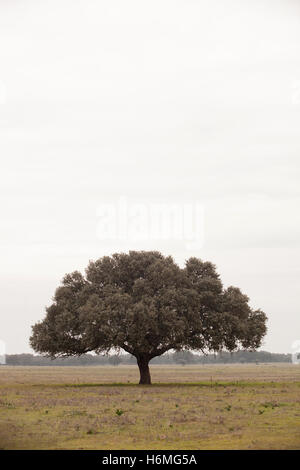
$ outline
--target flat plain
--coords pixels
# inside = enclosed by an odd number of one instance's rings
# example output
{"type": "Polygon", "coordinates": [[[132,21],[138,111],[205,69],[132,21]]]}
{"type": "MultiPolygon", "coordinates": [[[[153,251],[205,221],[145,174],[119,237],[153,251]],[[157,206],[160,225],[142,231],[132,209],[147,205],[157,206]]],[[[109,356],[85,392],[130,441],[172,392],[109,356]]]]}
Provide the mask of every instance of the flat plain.
{"type": "Polygon", "coordinates": [[[195,449],[300,449],[300,366],[292,364],[215,364],[217,365],[151,366],[153,384],[149,386],[138,386],[138,370],[136,366],[60,367],[37,367],[0,366],[0,449],[176,449],[180,450],[195,449]]]}

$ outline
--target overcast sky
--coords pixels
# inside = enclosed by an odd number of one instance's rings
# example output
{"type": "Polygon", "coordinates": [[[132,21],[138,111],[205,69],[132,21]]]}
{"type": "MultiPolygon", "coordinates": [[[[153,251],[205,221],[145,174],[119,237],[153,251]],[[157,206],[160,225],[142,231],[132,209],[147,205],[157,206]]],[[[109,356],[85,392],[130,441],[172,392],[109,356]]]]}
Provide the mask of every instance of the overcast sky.
{"type": "Polygon", "coordinates": [[[28,342],[31,325],[42,318],[63,275],[76,269],[83,271],[89,261],[110,253],[132,249],[157,249],[172,255],[180,265],[192,255],[215,263],[225,285],[238,285],[250,298],[252,307],[264,309],[269,318],[269,331],[262,348],[274,352],[290,352],[293,341],[300,339],[299,259],[300,251],[300,3],[296,0],[151,0],[0,0],[0,117],[1,199],[0,338],[6,343],[7,353],[31,352],[28,342]],[[201,205],[204,211],[203,222],[204,244],[190,248],[184,240],[149,239],[143,242],[130,239],[105,239],[99,235],[99,213],[104,203],[115,205],[118,218],[120,198],[131,206],[138,203],[148,211],[150,203],[201,205]]]}

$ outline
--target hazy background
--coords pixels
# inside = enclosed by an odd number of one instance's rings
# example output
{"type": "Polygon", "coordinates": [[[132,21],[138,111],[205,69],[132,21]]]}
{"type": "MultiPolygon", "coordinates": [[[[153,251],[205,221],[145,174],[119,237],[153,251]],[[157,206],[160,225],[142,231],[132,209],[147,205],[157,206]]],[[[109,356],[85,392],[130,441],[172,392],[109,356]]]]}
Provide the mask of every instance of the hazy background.
{"type": "Polygon", "coordinates": [[[300,201],[300,1],[226,0],[134,0],[0,0],[0,107],[1,209],[0,338],[6,342],[8,353],[30,352],[28,341],[31,325],[42,318],[57,285],[66,272],[85,268],[89,260],[120,250],[135,249],[158,249],[173,256],[181,264],[191,255],[215,262],[225,285],[237,285],[251,297],[251,306],[262,308],[269,316],[269,330],[263,348],[273,352],[290,352],[292,342],[300,338],[299,261],[300,201]],[[150,241],[144,244],[101,240],[97,236],[97,211],[103,202],[116,202],[120,196],[145,204],[152,198],[170,203],[186,200],[200,202],[205,208],[204,247],[190,251],[182,242],[150,241]]]}

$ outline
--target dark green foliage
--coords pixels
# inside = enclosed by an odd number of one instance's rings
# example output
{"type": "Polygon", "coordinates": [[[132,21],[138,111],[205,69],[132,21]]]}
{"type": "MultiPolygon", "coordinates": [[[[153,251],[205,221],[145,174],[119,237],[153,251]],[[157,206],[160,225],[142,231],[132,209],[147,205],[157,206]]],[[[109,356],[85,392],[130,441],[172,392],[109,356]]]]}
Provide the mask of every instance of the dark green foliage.
{"type": "Polygon", "coordinates": [[[260,310],[252,310],[248,304],[248,297],[235,287],[224,288],[213,264],[191,257],[182,270],[170,257],[165,257],[159,252],[132,251],[127,254],[123,253],[104,257],[89,263],[85,277],[77,271],[64,277],[62,284],[56,291],[53,304],[47,308],[46,318],[41,322],[34,325],[30,343],[34,350],[53,357],[79,355],[94,351],[98,354],[106,353],[112,349],[122,349],[136,357],[141,374],[141,383],[150,383],[149,361],[171,349],[178,351],[188,349],[204,351],[234,350],[240,347],[255,349],[259,346],[266,331],[266,315],[260,310]]]}

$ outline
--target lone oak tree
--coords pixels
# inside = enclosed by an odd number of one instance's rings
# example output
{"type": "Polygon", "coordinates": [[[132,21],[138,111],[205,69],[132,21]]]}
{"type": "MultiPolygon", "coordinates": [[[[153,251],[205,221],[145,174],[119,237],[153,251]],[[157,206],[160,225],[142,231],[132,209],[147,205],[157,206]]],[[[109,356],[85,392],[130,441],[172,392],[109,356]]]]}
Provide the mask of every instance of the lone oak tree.
{"type": "Polygon", "coordinates": [[[180,268],[171,257],[165,257],[157,251],[131,251],[127,254],[123,253],[103,257],[88,265],[85,277],[78,271],[65,275],[61,286],[57,288],[52,304],[46,310],[47,314],[43,321],[34,325],[30,343],[34,350],[52,357],[79,355],[92,351],[98,353],[107,353],[112,349],[122,349],[136,357],[140,372],[140,384],[151,384],[149,361],[171,349],[176,350],[191,349],[205,351],[235,350],[239,347],[255,349],[260,346],[262,339],[266,332],[266,314],[260,310],[252,310],[248,304],[248,297],[235,287],[224,288],[213,264],[192,257],[187,261],[184,268],[180,268]]]}

